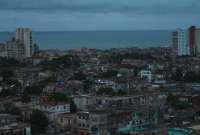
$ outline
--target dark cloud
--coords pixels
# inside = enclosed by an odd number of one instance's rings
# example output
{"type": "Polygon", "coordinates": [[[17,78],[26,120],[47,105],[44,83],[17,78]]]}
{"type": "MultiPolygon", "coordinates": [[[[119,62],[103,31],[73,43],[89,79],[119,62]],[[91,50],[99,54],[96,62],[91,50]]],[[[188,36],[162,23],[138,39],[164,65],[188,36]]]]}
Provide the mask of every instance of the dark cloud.
{"type": "Polygon", "coordinates": [[[0,14],[1,18],[0,25],[0,30],[13,30],[19,26],[28,26],[32,27],[37,30],[94,30],[96,29],[105,30],[107,29],[112,30],[149,29],[173,29],[177,27],[186,27],[193,24],[199,25],[200,23],[199,19],[200,9],[200,0],[0,0],[0,14]]]}
{"type": "Polygon", "coordinates": [[[169,0],[171,1],[163,0],[112,0],[0,0],[0,9],[3,10],[25,10],[56,11],[60,11],[62,10],[74,12],[103,12],[107,13],[112,12],[124,12],[145,13],[149,13],[147,14],[154,13],[171,13],[175,12],[184,13],[199,13],[200,11],[200,1],[198,0],[169,0]]]}

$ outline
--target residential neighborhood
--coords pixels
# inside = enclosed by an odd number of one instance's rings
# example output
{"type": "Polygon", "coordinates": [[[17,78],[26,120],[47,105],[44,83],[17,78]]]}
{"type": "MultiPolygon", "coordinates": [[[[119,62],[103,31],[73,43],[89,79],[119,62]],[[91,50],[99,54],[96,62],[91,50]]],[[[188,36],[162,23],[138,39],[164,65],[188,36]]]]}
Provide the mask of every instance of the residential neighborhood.
{"type": "MultiPolygon", "coordinates": [[[[0,44],[0,75],[0,135],[183,135],[200,135],[200,57],[197,55],[184,55],[174,54],[173,48],[175,44],[169,47],[131,48],[115,48],[106,50],[85,48],[62,51],[54,50],[29,50],[26,45],[31,43],[19,43],[13,39],[5,44],[0,44]],[[10,48],[11,44],[15,47],[22,47],[27,49],[14,48],[10,48]]],[[[31,29],[17,29],[16,33],[24,32],[32,40],[31,29]]]]}

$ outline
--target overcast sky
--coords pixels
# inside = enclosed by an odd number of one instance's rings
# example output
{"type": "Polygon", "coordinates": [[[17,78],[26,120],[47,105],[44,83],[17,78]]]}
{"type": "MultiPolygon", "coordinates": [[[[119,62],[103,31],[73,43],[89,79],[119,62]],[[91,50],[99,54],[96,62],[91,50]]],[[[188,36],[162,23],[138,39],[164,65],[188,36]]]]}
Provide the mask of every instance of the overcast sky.
{"type": "Polygon", "coordinates": [[[14,31],[16,27],[23,26],[31,27],[35,30],[45,31],[68,30],[133,30],[170,29],[174,29],[178,27],[182,28],[186,28],[190,25],[195,25],[200,26],[200,0],[0,0],[0,31],[14,31]]]}

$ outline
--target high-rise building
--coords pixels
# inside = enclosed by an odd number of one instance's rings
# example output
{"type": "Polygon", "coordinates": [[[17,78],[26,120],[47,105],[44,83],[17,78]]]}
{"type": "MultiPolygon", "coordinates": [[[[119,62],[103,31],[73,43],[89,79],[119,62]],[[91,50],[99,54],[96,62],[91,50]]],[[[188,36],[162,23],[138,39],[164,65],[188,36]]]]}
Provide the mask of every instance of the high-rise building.
{"type": "Polygon", "coordinates": [[[200,55],[200,28],[196,28],[198,29],[195,29],[195,37],[196,49],[196,53],[199,57],[200,55]]]}
{"type": "Polygon", "coordinates": [[[7,57],[7,48],[6,44],[2,43],[0,43],[0,57],[7,57]]]}
{"type": "Polygon", "coordinates": [[[29,28],[17,28],[16,31],[16,40],[17,40],[21,41],[24,45],[24,51],[25,57],[30,57],[34,54],[33,50],[34,46],[33,48],[32,34],[32,30],[29,28]]]}
{"type": "Polygon", "coordinates": [[[195,56],[196,54],[196,35],[195,37],[196,33],[195,30],[196,32],[196,27],[195,26],[191,26],[188,30],[188,41],[190,54],[191,56],[195,56]]]}
{"type": "Polygon", "coordinates": [[[181,56],[189,55],[190,54],[189,49],[189,47],[187,41],[187,32],[185,30],[177,29],[177,31],[173,32],[173,38],[172,36],[173,46],[173,51],[174,51],[176,55],[181,56]]]}
{"type": "Polygon", "coordinates": [[[7,49],[6,47],[7,53],[7,57],[12,58],[20,59],[24,58],[24,45],[21,41],[17,40],[14,38],[11,40],[6,42],[7,49]]]}
{"type": "Polygon", "coordinates": [[[175,30],[172,34],[172,48],[173,54],[175,57],[178,53],[178,32],[176,31],[175,30]]]}

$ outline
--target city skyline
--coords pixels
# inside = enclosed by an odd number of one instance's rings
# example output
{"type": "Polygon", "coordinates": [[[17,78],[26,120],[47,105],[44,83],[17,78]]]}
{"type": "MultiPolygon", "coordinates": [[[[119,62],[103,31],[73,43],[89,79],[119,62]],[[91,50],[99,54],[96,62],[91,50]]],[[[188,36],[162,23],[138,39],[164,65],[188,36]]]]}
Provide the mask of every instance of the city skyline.
{"type": "Polygon", "coordinates": [[[166,30],[170,30],[178,28],[186,28],[191,25],[196,25],[197,27],[200,23],[198,20],[198,15],[200,12],[200,1],[196,0],[178,0],[174,1],[154,0],[147,2],[143,0],[139,0],[131,1],[133,0],[124,1],[120,0],[116,1],[109,0],[105,1],[95,0],[83,0],[85,1],[77,0],[72,1],[68,0],[67,1],[61,0],[49,0],[48,3],[45,1],[16,0],[12,1],[2,0],[0,2],[0,12],[1,18],[0,27],[0,31],[13,31],[17,27],[30,27],[37,31],[70,31],[105,30],[160,30],[158,29],[166,30]]]}

